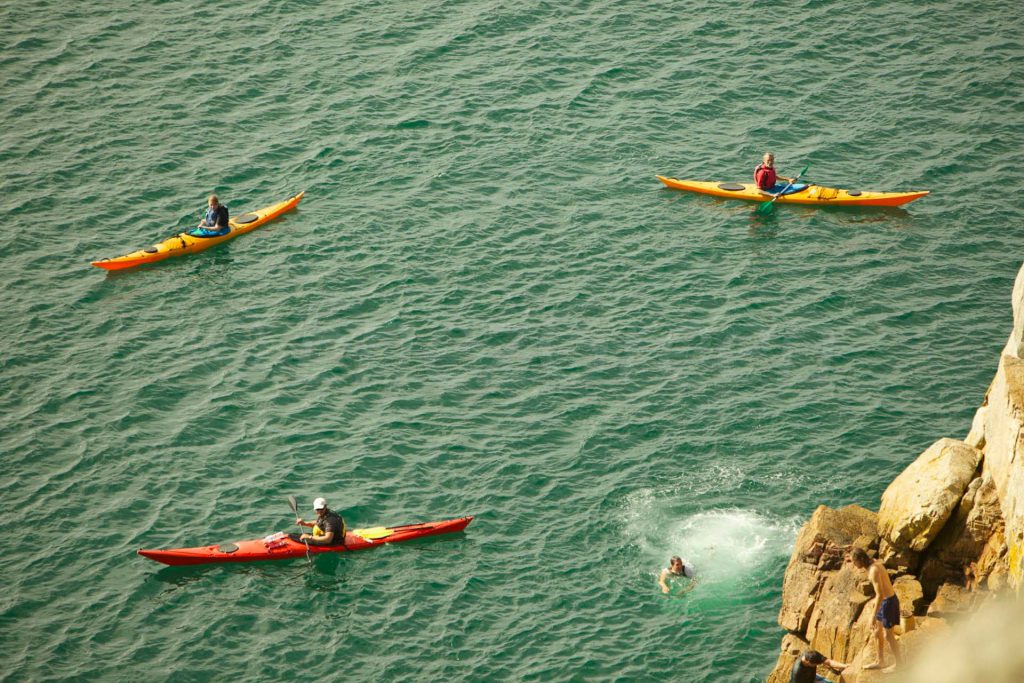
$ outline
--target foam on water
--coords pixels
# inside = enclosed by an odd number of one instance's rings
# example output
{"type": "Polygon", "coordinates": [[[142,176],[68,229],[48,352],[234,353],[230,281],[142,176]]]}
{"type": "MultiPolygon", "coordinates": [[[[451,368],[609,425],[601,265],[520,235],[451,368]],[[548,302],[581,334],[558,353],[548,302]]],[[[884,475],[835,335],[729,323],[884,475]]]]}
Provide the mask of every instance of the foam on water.
{"type": "Polygon", "coordinates": [[[629,496],[624,507],[624,532],[636,548],[644,573],[656,578],[671,555],[680,555],[696,568],[700,585],[705,586],[701,593],[720,595],[739,589],[752,579],[762,577],[767,570],[773,572],[788,560],[796,534],[802,521],[799,517],[780,517],[758,510],[735,507],[700,511],[687,510],[689,502],[675,491],[657,492],[646,488],[629,496]]]}
{"type": "Polygon", "coordinates": [[[697,569],[704,585],[732,584],[769,565],[776,566],[779,560],[788,558],[799,523],[795,518],[785,520],[773,518],[753,510],[733,509],[701,512],[669,525],[665,537],[665,549],[679,548],[674,552],[690,560],[697,569]]]}

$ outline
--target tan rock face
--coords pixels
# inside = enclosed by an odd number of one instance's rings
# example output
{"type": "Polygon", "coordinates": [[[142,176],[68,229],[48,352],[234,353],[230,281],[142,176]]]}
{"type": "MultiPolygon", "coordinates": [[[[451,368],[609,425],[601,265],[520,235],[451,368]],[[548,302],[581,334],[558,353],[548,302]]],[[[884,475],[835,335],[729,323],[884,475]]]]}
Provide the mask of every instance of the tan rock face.
{"type": "Polygon", "coordinates": [[[826,577],[822,572],[837,570],[842,566],[844,554],[855,542],[860,543],[875,537],[878,515],[859,506],[848,506],[837,511],[820,505],[799,533],[785,574],[783,586],[783,602],[779,616],[779,624],[789,631],[802,633],[806,631],[814,603],[820,593],[826,577]]]}
{"type": "Polygon", "coordinates": [[[984,469],[991,474],[999,499],[1005,523],[1005,538],[1009,551],[1008,561],[1010,584],[1016,587],[1024,583],[1024,359],[1004,353],[988,396],[988,405],[984,417],[985,458],[984,469]]]}
{"type": "Polygon", "coordinates": [[[997,548],[1001,547],[1004,523],[997,493],[990,473],[985,473],[971,481],[960,503],[938,537],[929,548],[928,557],[921,567],[920,578],[929,599],[934,597],[939,585],[952,581],[963,582],[970,576],[964,572],[972,563],[976,564],[979,579],[988,574],[994,564],[993,558],[982,562],[981,556],[988,546],[994,544],[997,548]]]}
{"type": "Polygon", "coordinates": [[[889,570],[902,574],[915,572],[920,562],[921,553],[917,553],[907,548],[894,546],[883,537],[880,542],[878,557],[889,570]]]}
{"type": "Polygon", "coordinates": [[[943,584],[939,589],[935,598],[929,607],[927,614],[931,617],[948,617],[953,616],[971,611],[975,604],[978,594],[969,592],[964,587],[953,584],[943,584]]]}
{"type": "Polygon", "coordinates": [[[977,410],[973,419],[971,428],[965,440],[967,444],[980,450],[984,449],[986,443],[984,430],[987,411],[987,394],[986,397],[986,402],[977,410]]]}
{"type": "Polygon", "coordinates": [[[904,615],[924,615],[926,607],[924,599],[924,592],[921,583],[912,576],[902,576],[893,581],[893,587],[898,597],[901,608],[904,615]]]}
{"type": "Polygon", "coordinates": [[[1011,297],[1013,316],[1013,328],[1009,339],[1003,353],[1024,359],[1024,267],[1017,273],[1011,297]]]}
{"type": "Polygon", "coordinates": [[[851,658],[866,639],[867,633],[854,633],[855,624],[863,612],[863,606],[872,599],[860,589],[865,577],[849,568],[836,572],[830,572],[823,584],[814,608],[809,617],[806,637],[812,647],[839,661],[846,661],[851,658]]]}
{"type": "Polygon", "coordinates": [[[893,546],[921,553],[935,539],[961,499],[977,468],[981,455],[978,450],[961,441],[946,438],[939,440],[925,451],[892,482],[883,495],[879,514],[879,533],[893,546]]]}
{"type": "MultiPolygon", "coordinates": [[[[869,636],[868,630],[851,634],[851,629],[860,617],[864,605],[870,598],[870,590],[862,591],[863,577],[856,575],[844,562],[845,555],[854,546],[861,547],[873,553],[878,542],[877,531],[878,519],[876,514],[859,506],[850,506],[837,510],[820,505],[799,533],[784,579],[783,600],[778,623],[791,632],[783,639],[783,649],[775,668],[768,679],[770,683],[788,683],[791,668],[799,652],[808,647],[817,649],[830,658],[843,661],[852,643],[859,647],[869,636]]],[[[834,680],[838,677],[820,668],[819,672],[834,680]]]]}

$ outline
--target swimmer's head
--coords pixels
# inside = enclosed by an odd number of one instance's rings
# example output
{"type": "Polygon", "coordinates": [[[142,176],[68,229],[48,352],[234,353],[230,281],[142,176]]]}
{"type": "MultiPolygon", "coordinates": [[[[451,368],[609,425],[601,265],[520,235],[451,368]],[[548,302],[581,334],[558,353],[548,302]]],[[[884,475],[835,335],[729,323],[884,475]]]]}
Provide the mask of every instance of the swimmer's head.
{"type": "Polygon", "coordinates": [[[805,650],[802,654],[802,659],[809,664],[816,666],[822,664],[826,661],[826,657],[821,653],[815,650],[805,650]]]}

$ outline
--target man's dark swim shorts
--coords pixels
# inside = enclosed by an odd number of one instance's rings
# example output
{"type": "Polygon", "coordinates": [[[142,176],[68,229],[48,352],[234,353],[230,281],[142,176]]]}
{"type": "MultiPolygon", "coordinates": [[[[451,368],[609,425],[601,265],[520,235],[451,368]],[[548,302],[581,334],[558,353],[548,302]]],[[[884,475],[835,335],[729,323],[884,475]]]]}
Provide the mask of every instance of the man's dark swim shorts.
{"type": "Polygon", "coordinates": [[[875,618],[881,623],[884,628],[888,629],[900,623],[900,607],[898,597],[894,595],[882,601],[876,613],[875,618]]]}

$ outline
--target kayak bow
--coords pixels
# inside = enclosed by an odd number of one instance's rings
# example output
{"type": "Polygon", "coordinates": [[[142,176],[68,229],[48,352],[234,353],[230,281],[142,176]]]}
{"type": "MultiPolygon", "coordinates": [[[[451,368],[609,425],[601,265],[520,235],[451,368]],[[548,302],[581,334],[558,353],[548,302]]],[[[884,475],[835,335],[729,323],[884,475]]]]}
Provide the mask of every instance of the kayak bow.
{"type": "Polygon", "coordinates": [[[274,540],[260,539],[190,548],[159,550],[139,549],[138,555],[172,566],[197,565],[201,564],[289,559],[305,556],[307,552],[314,554],[360,550],[388,543],[395,543],[430,536],[458,532],[464,530],[472,520],[472,515],[462,518],[389,527],[378,527],[351,530],[346,535],[346,544],[342,546],[308,546],[287,536],[274,540]]]}
{"type": "MultiPolygon", "coordinates": [[[[776,204],[789,203],[811,205],[856,206],[900,206],[928,195],[929,191],[895,192],[882,192],[836,189],[812,184],[801,190],[777,197],[776,204]]],[[[754,183],[747,183],[683,180],[661,176],[655,176],[669,188],[699,193],[724,198],[763,202],[771,199],[774,195],[760,190],[754,183]]]]}
{"type": "Polygon", "coordinates": [[[303,197],[305,192],[301,192],[296,195],[281,202],[235,217],[229,221],[229,232],[223,235],[212,237],[198,237],[182,232],[148,248],[115,258],[105,258],[92,262],[93,265],[106,270],[120,270],[148,263],[157,262],[172,257],[199,252],[253,230],[272,220],[278,216],[296,207],[303,197]]]}

